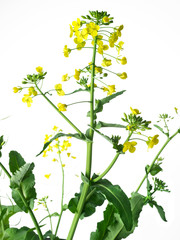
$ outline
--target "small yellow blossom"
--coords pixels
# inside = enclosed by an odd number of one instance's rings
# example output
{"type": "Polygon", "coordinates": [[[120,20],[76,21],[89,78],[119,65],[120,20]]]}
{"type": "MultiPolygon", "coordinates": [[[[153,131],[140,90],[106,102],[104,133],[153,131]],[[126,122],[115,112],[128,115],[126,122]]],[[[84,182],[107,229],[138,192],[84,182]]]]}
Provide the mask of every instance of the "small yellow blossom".
{"type": "Polygon", "coordinates": [[[71,153],[67,153],[67,156],[70,157],[71,153]]]}
{"type": "Polygon", "coordinates": [[[61,151],[67,150],[71,145],[71,144],[68,140],[64,140],[63,143],[63,145],[61,145],[61,151]]]}
{"type": "Polygon", "coordinates": [[[124,58],[120,59],[121,64],[123,65],[127,64],[127,60],[126,57],[122,57],[124,58]]]}
{"type": "Polygon", "coordinates": [[[134,109],[131,107],[130,107],[132,114],[136,115],[141,114],[141,111],[140,113],[138,109],[134,109]]]}
{"type": "Polygon", "coordinates": [[[60,112],[61,111],[67,111],[67,108],[66,110],[67,106],[66,104],[58,103],[57,106],[60,112]]]}
{"type": "Polygon", "coordinates": [[[23,89],[20,87],[13,87],[13,92],[16,93],[21,91],[23,89]]]}
{"type": "Polygon", "coordinates": [[[78,32],[79,27],[80,29],[81,22],[79,18],[77,18],[77,21],[74,21],[73,20],[72,25],[74,28],[75,33],[77,30],[78,32]]]}
{"type": "Polygon", "coordinates": [[[68,74],[66,74],[62,76],[62,81],[66,81],[69,80],[68,74]]]}
{"type": "Polygon", "coordinates": [[[54,162],[58,162],[59,161],[55,158],[51,160],[54,162]]]}
{"type": "Polygon", "coordinates": [[[46,150],[44,151],[43,152],[43,157],[47,157],[48,155],[47,154],[47,150],[46,150]]]}
{"type": "Polygon", "coordinates": [[[148,145],[148,149],[151,148],[153,148],[155,144],[156,146],[159,142],[159,139],[156,139],[160,136],[158,135],[156,135],[152,137],[148,137],[148,141],[146,141],[147,145],[148,145]]]}
{"type": "Polygon", "coordinates": [[[76,157],[75,156],[71,156],[71,158],[76,159],[76,157]]]}
{"type": "Polygon", "coordinates": [[[32,211],[37,211],[39,209],[37,208],[32,211]]]}
{"type": "Polygon", "coordinates": [[[120,53],[120,49],[121,51],[124,44],[123,40],[122,42],[121,40],[118,44],[118,46],[116,48],[118,52],[119,55],[120,53]]]}
{"type": "Polygon", "coordinates": [[[56,127],[55,125],[52,129],[53,131],[57,131],[58,129],[57,125],[56,127]]]}
{"type": "MultiPolygon", "coordinates": [[[[94,83],[94,87],[97,87],[97,84],[94,83]]],[[[87,87],[91,87],[91,84],[88,84],[87,87]]]]}
{"type": "Polygon", "coordinates": [[[24,97],[22,99],[23,102],[28,104],[26,105],[29,107],[30,107],[32,102],[33,102],[31,96],[30,98],[29,94],[24,94],[24,97]]]}
{"type": "Polygon", "coordinates": [[[72,37],[74,32],[73,29],[72,25],[70,25],[70,39],[72,37]]]}
{"type": "Polygon", "coordinates": [[[98,73],[102,74],[102,67],[95,67],[95,72],[98,73]]]}
{"type": "Polygon", "coordinates": [[[50,135],[46,134],[45,137],[44,143],[48,142],[50,137],[52,137],[52,135],[50,135]]]}
{"type": "Polygon", "coordinates": [[[126,79],[127,78],[127,74],[128,73],[125,72],[117,74],[121,79],[126,79]]]}
{"type": "Polygon", "coordinates": [[[86,42],[84,41],[82,42],[77,44],[77,50],[80,50],[85,46],[86,42]]]}
{"type": "Polygon", "coordinates": [[[65,45],[63,51],[65,57],[69,57],[70,52],[71,54],[71,49],[67,48],[67,45],[65,45]]]}
{"type": "Polygon", "coordinates": [[[107,95],[113,95],[111,94],[115,92],[115,85],[108,85],[108,87],[104,87],[102,88],[104,92],[107,91],[107,95]]]}
{"type": "Polygon", "coordinates": [[[108,66],[112,65],[111,60],[109,60],[105,58],[104,58],[101,65],[104,67],[108,67],[108,66]]]}
{"type": "Polygon", "coordinates": [[[28,87],[29,95],[29,96],[33,95],[36,96],[37,95],[37,91],[33,88],[35,87],[30,87],[29,89],[28,87]]]}
{"type": "Polygon", "coordinates": [[[48,179],[50,179],[48,178],[52,175],[50,174],[45,174],[44,177],[48,179]]]}
{"type": "Polygon", "coordinates": [[[43,72],[43,68],[39,66],[37,68],[36,66],[36,70],[38,73],[42,73],[43,72]]]}
{"type": "Polygon", "coordinates": [[[62,89],[62,84],[56,84],[55,86],[55,90],[56,90],[58,95],[61,96],[65,95],[65,93],[62,89]]]}
{"type": "Polygon", "coordinates": [[[62,167],[65,167],[65,164],[62,164],[62,167]]]}
{"type": "Polygon", "coordinates": [[[81,79],[79,78],[80,76],[80,72],[82,71],[75,69],[75,73],[74,78],[77,80],[81,79]]]}
{"type": "Polygon", "coordinates": [[[100,26],[95,24],[94,22],[90,22],[89,24],[86,24],[87,30],[88,32],[93,38],[98,35],[98,31],[100,28],[100,26]]]}
{"type": "Polygon", "coordinates": [[[125,146],[123,148],[123,152],[126,152],[128,149],[130,153],[134,153],[136,149],[135,147],[137,144],[137,142],[133,141],[131,142],[125,142],[123,146],[125,146]]]}
{"type": "Polygon", "coordinates": [[[53,147],[50,145],[49,144],[47,151],[51,151],[52,152],[53,151],[53,147]]]}
{"type": "Polygon", "coordinates": [[[110,17],[104,16],[106,17],[102,17],[104,18],[102,19],[104,23],[108,23],[110,19],[108,18],[110,17]]]}

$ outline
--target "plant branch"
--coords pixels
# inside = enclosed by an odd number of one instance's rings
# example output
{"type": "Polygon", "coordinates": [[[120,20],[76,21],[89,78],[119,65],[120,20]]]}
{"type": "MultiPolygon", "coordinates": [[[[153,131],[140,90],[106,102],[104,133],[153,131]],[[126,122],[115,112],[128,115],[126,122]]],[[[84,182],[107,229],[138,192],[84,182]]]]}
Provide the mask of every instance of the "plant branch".
{"type": "Polygon", "coordinates": [[[179,132],[179,130],[175,132],[172,136],[168,138],[157,154],[151,164],[147,170],[147,172],[140,183],[136,191],[137,192],[138,192],[144,182],[147,177],[147,176],[150,172],[155,162],[159,156],[166,146],[179,132]]]}

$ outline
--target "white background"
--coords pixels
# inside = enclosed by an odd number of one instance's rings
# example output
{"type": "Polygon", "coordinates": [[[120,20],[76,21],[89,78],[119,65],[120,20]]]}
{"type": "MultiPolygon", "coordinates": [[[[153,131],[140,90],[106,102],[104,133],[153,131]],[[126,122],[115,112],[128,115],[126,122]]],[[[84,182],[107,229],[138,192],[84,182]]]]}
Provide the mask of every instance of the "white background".
{"type": "MultiPolygon", "coordinates": [[[[32,74],[37,66],[42,66],[48,73],[43,87],[44,91],[53,88],[55,84],[60,83],[62,75],[68,73],[72,76],[75,68],[82,68],[91,61],[92,53],[86,49],[77,52],[73,51],[68,59],[64,58],[62,51],[65,44],[71,47],[75,46],[73,40],[69,38],[69,24],[78,17],[88,14],[88,10],[108,11],[114,18],[114,26],[123,24],[122,39],[124,43],[124,55],[128,60],[128,64],[124,66],[114,63],[113,69],[119,72],[126,71],[129,77],[125,80],[120,80],[113,76],[107,80],[107,84],[116,84],[118,90],[127,89],[126,93],[104,108],[104,113],[99,115],[99,120],[120,123],[124,112],[129,113],[130,106],[137,108],[141,111],[144,118],[155,123],[160,113],[168,113],[175,116],[174,106],[180,109],[179,92],[180,20],[180,2],[175,0],[137,1],[130,0],[92,1],[24,0],[0,0],[0,81],[1,85],[0,98],[0,119],[9,116],[7,119],[0,121],[1,134],[4,134],[7,144],[4,148],[2,162],[8,167],[8,152],[13,149],[18,151],[29,162],[34,161],[37,167],[35,171],[37,180],[38,198],[48,195],[54,201],[50,205],[51,211],[59,211],[59,207],[61,175],[56,163],[51,162],[53,156],[45,159],[41,156],[37,158],[35,156],[42,148],[45,134],[51,134],[53,125],[57,125],[66,132],[73,131],[41,97],[35,97],[31,108],[27,108],[26,104],[22,102],[22,94],[14,94],[12,88],[21,84],[22,80],[28,73],[32,74]],[[52,173],[49,180],[45,179],[44,174],[52,173]]],[[[157,194],[157,202],[165,208],[168,223],[163,222],[155,209],[145,206],[139,221],[139,227],[128,239],[139,240],[180,239],[179,229],[179,217],[180,211],[179,202],[180,190],[179,172],[180,166],[179,135],[169,145],[162,155],[165,159],[163,165],[165,170],[158,176],[166,181],[171,191],[170,195],[166,193],[157,194]]],[[[148,152],[145,144],[139,144],[134,154],[127,153],[125,157],[120,158],[114,168],[107,176],[113,184],[119,184],[129,196],[137,187],[144,174],[144,166],[150,163],[158,150],[164,144],[165,136],[160,136],[160,144],[148,152]]],[[[71,153],[77,157],[75,160],[64,158],[66,187],[65,192],[65,202],[67,202],[79,188],[80,178],[74,176],[84,170],[85,144],[72,139],[71,153]]],[[[97,173],[102,171],[110,162],[115,153],[107,143],[97,135],[94,141],[96,141],[93,167],[92,171],[97,173]]],[[[104,207],[98,209],[95,215],[79,223],[74,240],[89,239],[90,232],[96,230],[96,222],[101,220],[104,207]]],[[[76,107],[69,107],[67,114],[81,130],[85,131],[88,120],[86,115],[88,104],[82,104],[76,107]]],[[[72,217],[71,213],[65,213],[60,228],[59,237],[66,238],[72,217]]],[[[8,182],[2,177],[0,187],[0,195],[6,197],[8,182]]],[[[63,101],[69,103],[75,101],[71,98],[54,96],[55,104],[63,101]]],[[[179,126],[179,115],[171,124],[172,134],[179,126]]],[[[21,219],[20,226],[27,224],[32,227],[31,220],[27,217],[21,219]]],[[[70,82],[64,85],[65,92],[71,92],[73,77],[70,82]]],[[[76,101],[79,97],[84,100],[87,94],[80,94],[75,96],[76,101]]],[[[39,221],[45,213],[41,210],[37,214],[39,221]]],[[[17,215],[13,223],[17,223],[21,217],[17,215]]],[[[149,135],[157,134],[159,130],[153,130],[149,135]]],[[[4,204],[8,199],[1,198],[4,204]]],[[[122,134],[113,130],[113,134],[122,134]]],[[[141,192],[145,195],[145,186],[141,192]]],[[[45,226],[43,231],[49,230],[45,226]]],[[[123,139],[127,136],[123,134],[123,139]]]]}

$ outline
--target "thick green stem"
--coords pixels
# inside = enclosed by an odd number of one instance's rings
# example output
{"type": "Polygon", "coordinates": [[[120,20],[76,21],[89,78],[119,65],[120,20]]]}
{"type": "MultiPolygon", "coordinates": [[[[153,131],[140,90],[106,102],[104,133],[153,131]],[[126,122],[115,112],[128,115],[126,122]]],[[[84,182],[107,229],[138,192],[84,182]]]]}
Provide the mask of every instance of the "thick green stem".
{"type": "MultiPolygon", "coordinates": [[[[96,53],[97,37],[95,37],[94,40],[93,54],[92,61],[91,81],[90,98],[90,126],[91,128],[89,129],[88,138],[91,139],[91,142],[87,142],[87,151],[86,166],[86,170],[85,175],[89,180],[91,175],[92,155],[92,151],[93,141],[94,129],[93,131],[94,125],[94,88],[95,68],[95,63],[96,53]]],[[[86,201],[87,193],[88,195],[89,184],[85,182],[83,186],[82,192],[77,206],[77,211],[74,216],[72,224],[68,235],[67,240],[72,240],[78,223],[79,219],[85,203],[86,201]]]]}
{"type": "Polygon", "coordinates": [[[59,110],[50,100],[50,99],[46,97],[46,96],[41,90],[38,86],[37,83],[35,83],[36,87],[41,94],[50,104],[65,120],[73,127],[76,131],[77,132],[82,136],[83,134],[69,119],[60,111],[59,110]]]}
{"type": "MultiPolygon", "coordinates": [[[[40,240],[43,240],[43,236],[38,223],[33,212],[27,203],[25,198],[21,190],[19,189],[17,189],[18,192],[24,204],[28,210],[28,212],[30,215],[36,229],[40,240]]],[[[11,178],[11,176],[7,169],[4,167],[2,163],[0,163],[0,166],[8,177],[10,180],[11,178]]]]}
{"type": "Polygon", "coordinates": [[[94,125],[94,87],[95,69],[95,63],[96,53],[97,37],[95,37],[94,41],[94,45],[92,61],[91,81],[90,98],[90,126],[89,133],[88,137],[92,140],[91,142],[87,142],[87,151],[86,168],[86,174],[85,174],[88,179],[90,179],[91,172],[92,158],[92,153],[93,141],[94,129],[93,131],[94,125]]]}
{"type": "Polygon", "coordinates": [[[72,240],[77,226],[80,216],[84,206],[85,202],[89,187],[89,184],[85,182],[83,186],[82,192],[78,203],[77,210],[74,216],[72,224],[68,235],[67,240],[72,240]]]}
{"type": "Polygon", "coordinates": [[[140,183],[136,191],[137,192],[138,192],[144,182],[147,177],[147,176],[150,172],[155,162],[158,158],[161,153],[167,145],[179,132],[179,129],[178,131],[174,133],[171,137],[168,138],[164,144],[155,157],[151,164],[147,170],[147,172],[140,183]]]}

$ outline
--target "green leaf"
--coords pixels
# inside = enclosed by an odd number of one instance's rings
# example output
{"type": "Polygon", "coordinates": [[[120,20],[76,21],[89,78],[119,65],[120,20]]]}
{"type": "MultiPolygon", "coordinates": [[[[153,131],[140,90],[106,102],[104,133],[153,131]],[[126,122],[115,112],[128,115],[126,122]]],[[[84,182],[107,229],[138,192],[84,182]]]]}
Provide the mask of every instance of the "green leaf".
{"type": "Polygon", "coordinates": [[[109,127],[122,128],[126,128],[126,126],[119,124],[107,123],[100,121],[96,124],[96,129],[99,129],[103,127],[109,127]]]}
{"type": "MultiPolygon", "coordinates": [[[[103,108],[103,105],[110,102],[110,101],[118,96],[123,94],[125,91],[124,89],[123,91],[117,92],[111,95],[99,100],[95,100],[95,105],[94,114],[99,113],[97,112],[102,112],[103,108]]],[[[90,115],[90,110],[87,114],[88,118],[90,115]]]]}
{"type": "Polygon", "coordinates": [[[63,239],[56,236],[55,238],[54,236],[51,231],[52,230],[50,230],[46,232],[43,237],[44,237],[45,240],[48,239],[50,239],[50,238],[48,238],[46,237],[51,237],[51,240],[52,239],[55,240],[65,240],[67,239],[63,239]]]}
{"type": "Polygon", "coordinates": [[[13,188],[20,187],[20,185],[25,177],[27,177],[32,171],[34,167],[34,163],[26,163],[13,174],[10,180],[10,187],[13,188]]]}
{"type": "Polygon", "coordinates": [[[13,174],[21,167],[25,164],[25,162],[21,155],[16,151],[11,151],[9,154],[9,168],[12,174],[13,174]]]}
{"type": "Polygon", "coordinates": [[[21,194],[23,195],[26,200],[27,203],[31,209],[32,209],[34,205],[34,201],[36,198],[36,192],[34,187],[35,183],[35,179],[33,174],[32,171],[34,167],[34,163],[26,163],[18,170],[12,176],[10,180],[10,186],[12,189],[12,196],[17,205],[23,210],[23,211],[28,212],[28,210],[23,201],[21,197],[21,194]]]}
{"type": "Polygon", "coordinates": [[[135,231],[134,230],[138,223],[138,219],[143,206],[144,206],[144,197],[141,195],[137,193],[132,193],[132,195],[130,199],[131,208],[133,221],[133,226],[131,230],[127,231],[120,216],[120,215],[117,210],[112,204],[108,204],[108,205],[104,213],[104,220],[98,223],[96,232],[91,233],[91,237],[90,240],[119,240],[125,238],[135,231]]]}
{"type": "Polygon", "coordinates": [[[167,136],[169,136],[169,133],[165,133],[163,129],[164,128],[162,128],[158,125],[154,124],[154,128],[155,127],[161,131],[161,132],[167,136]]]}
{"type": "MultiPolygon", "coordinates": [[[[10,228],[9,227],[9,221],[10,217],[17,213],[22,211],[18,206],[14,205],[10,206],[0,205],[0,221],[2,221],[4,229],[10,228]]],[[[0,237],[1,235],[1,228],[0,230],[0,237]]]]}
{"type": "Polygon", "coordinates": [[[70,93],[66,93],[65,95],[69,95],[79,92],[85,91],[89,92],[89,89],[84,89],[80,88],[70,93]]]}
{"type": "MultiPolygon", "coordinates": [[[[160,172],[160,171],[164,171],[163,170],[158,164],[154,164],[151,169],[150,172],[151,175],[154,176],[160,172]]],[[[148,166],[149,168],[149,165],[148,166]]]]}
{"type": "Polygon", "coordinates": [[[0,138],[0,158],[2,155],[1,150],[4,143],[3,136],[3,134],[0,138]]]}
{"type": "Polygon", "coordinates": [[[104,220],[98,223],[97,224],[97,228],[96,232],[92,232],[90,236],[90,240],[104,240],[107,235],[108,230],[108,226],[113,222],[114,216],[115,208],[112,204],[108,204],[105,211],[104,212],[104,220]]]}
{"type": "MultiPolygon", "coordinates": [[[[96,207],[98,206],[100,206],[104,203],[105,199],[105,198],[100,192],[96,191],[96,189],[90,187],[88,193],[84,207],[80,217],[80,219],[84,219],[82,218],[90,216],[96,211],[96,207]]],[[[68,209],[73,213],[75,213],[77,211],[77,207],[80,197],[83,185],[83,183],[82,182],[80,189],[80,193],[75,193],[75,197],[70,200],[68,205],[68,209]]]]}
{"type": "Polygon", "coordinates": [[[44,144],[43,148],[40,153],[35,156],[39,156],[49,145],[50,144],[52,144],[50,143],[58,138],[67,136],[68,137],[73,137],[77,139],[87,141],[91,141],[84,135],[85,134],[81,135],[77,133],[73,134],[68,133],[70,134],[60,133],[57,134],[47,142],[44,144]]]}
{"type": "Polygon", "coordinates": [[[165,214],[165,212],[162,206],[158,205],[156,201],[150,201],[148,202],[151,207],[155,206],[160,216],[163,221],[167,222],[165,214]]]}
{"type": "Polygon", "coordinates": [[[30,229],[26,227],[23,227],[19,229],[15,228],[8,228],[6,231],[6,232],[8,236],[7,240],[39,240],[39,238],[37,234],[36,234],[30,229]]]}
{"type": "Polygon", "coordinates": [[[130,202],[128,198],[121,188],[117,185],[112,185],[112,183],[105,179],[102,179],[96,183],[91,186],[94,187],[99,191],[106,196],[107,200],[113,204],[117,210],[120,215],[123,222],[127,230],[131,230],[133,224],[132,219],[132,214],[131,209],[130,202]]]}

